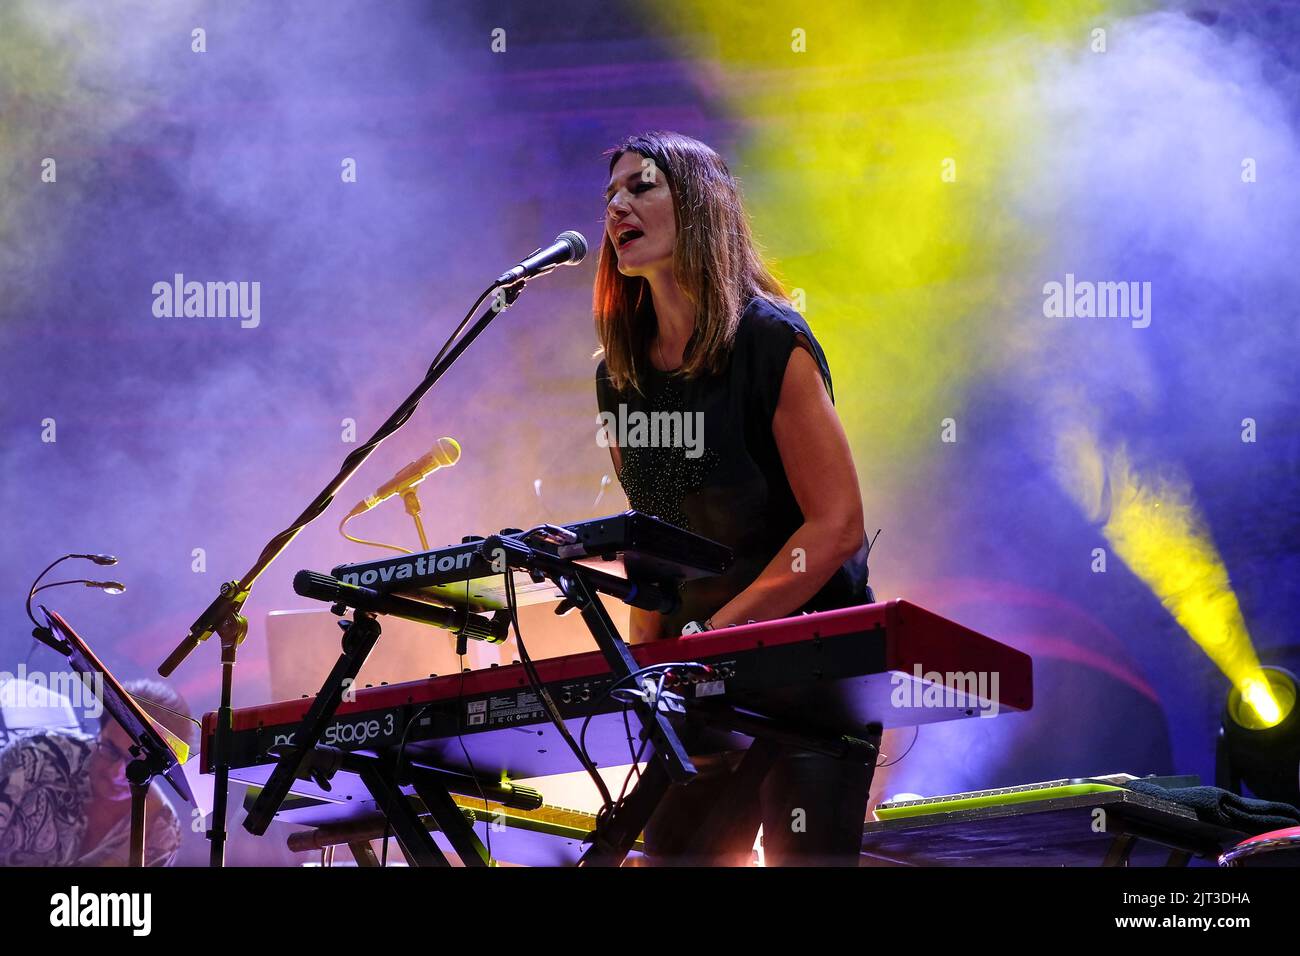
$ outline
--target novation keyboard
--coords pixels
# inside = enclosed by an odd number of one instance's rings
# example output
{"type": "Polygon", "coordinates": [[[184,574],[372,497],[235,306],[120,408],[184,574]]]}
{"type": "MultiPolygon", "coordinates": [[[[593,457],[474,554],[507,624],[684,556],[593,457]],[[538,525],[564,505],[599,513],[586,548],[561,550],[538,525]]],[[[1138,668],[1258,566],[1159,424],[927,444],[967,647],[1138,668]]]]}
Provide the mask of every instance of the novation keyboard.
{"type": "MultiPolygon", "coordinates": [[[[807,729],[861,736],[873,720],[887,728],[1025,710],[1032,706],[1031,660],[1027,655],[906,601],[892,601],[716,630],[631,647],[639,666],[692,661],[710,665],[714,674],[675,686],[688,709],[718,701],[807,729]]],[[[578,770],[578,762],[546,715],[520,664],[357,690],[353,701],[343,702],[321,738],[323,746],[375,754],[397,746],[409,724],[406,753],[415,763],[490,780],[534,778],[578,770]]],[[[594,651],[534,662],[575,739],[588,716],[587,750],[599,767],[632,763],[621,704],[606,695],[613,677],[600,651],[594,651]]],[[[234,710],[230,779],[258,786],[268,778],[274,758],[270,748],[290,744],[312,700],[307,698],[234,710]]],[[[352,774],[339,773],[325,790],[313,781],[296,781],[292,792],[307,799],[287,802],[278,819],[315,825],[360,817],[376,811],[368,792],[352,774]]],[[[745,750],[750,738],[712,730],[694,745],[697,753],[745,750]]],[[[203,719],[201,769],[211,773],[215,712],[203,719]]]]}
{"type": "MultiPolygon", "coordinates": [[[[650,583],[676,582],[723,573],[734,558],[729,548],[653,517],[631,510],[620,514],[561,526],[548,533],[543,525],[528,542],[532,547],[622,578],[650,583]]],[[[478,612],[498,610],[506,606],[505,572],[492,567],[491,557],[481,552],[483,537],[470,534],[457,544],[422,553],[334,567],[332,576],[348,584],[478,612]]],[[[558,600],[561,596],[553,583],[516,570],[513,574],[517,604],[524,605],[558,600]]],[[[503,529],[502,536],[524,534],[520,529],[503,529]]]]}

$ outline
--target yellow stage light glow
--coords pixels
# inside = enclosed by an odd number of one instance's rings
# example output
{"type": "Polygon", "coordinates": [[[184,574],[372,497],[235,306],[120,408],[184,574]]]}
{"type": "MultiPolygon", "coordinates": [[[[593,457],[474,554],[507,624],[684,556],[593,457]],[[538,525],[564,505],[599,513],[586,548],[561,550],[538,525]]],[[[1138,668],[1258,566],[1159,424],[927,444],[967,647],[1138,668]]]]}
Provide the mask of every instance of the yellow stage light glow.
{"type": "Polygon", "coordinates": [[[1260,676],[1233,690],[1229,695],[1228,710],[1231,719],[1240,726],[1250,730],[1266,730],[1283,722],[1292,712],[1296,703],[1297,687],[1287,674],[1275,668],[1265,668],[1260,676]]]}
{"type": "Polygon", "coordinates": [[[1123,445],[1107,452],[1088,428],[1080,425],[1064,431],[1058,449],[1058,476],[1087,515],[1102,525],[1101,532],[1117,556],[1146,584],[1183,629],[1231,681],[1263,727],[1278,723],[1286,712],[1259,661],[1226,568],[1186,483],[1173,478],[1138,473],[1123,445]]]}
{"type": "MultiPolygon", "coordinates": [[[[923,475],[949,461],[947,441],[965,440],[967,399],[976,384],[1002,377],[1019,359],[1010,312],[1023,289],[1022,268],[1042,246],[1008,201],[1008,183],[1041,138],[1054,135],[1036,91],[1041,69],[1087,54],[1090,31],[1141,6],[1133,0],[1009,0],[994,6],[967,2],[768,4],[680,0],[646,8],[703,66],[701,78],[743,131],[735,143],[717,142],[740,179],[762,248],[825,348],[834,376],[837,407],[862,470],[864,506],[870,514],[917,514],[917,521],[942,522],[943,513],[916,503],[923,475]]],[[[944,537],[912,523],[916,542],[908,573],[924,576],[944,537]]]]}

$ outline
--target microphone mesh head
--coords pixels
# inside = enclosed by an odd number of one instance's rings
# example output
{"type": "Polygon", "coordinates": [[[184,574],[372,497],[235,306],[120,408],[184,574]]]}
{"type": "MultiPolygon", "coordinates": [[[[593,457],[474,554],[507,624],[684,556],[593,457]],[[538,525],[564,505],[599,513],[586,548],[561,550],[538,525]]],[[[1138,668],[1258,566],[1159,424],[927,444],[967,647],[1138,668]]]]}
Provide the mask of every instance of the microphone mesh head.
{"type": "Polygon", "coordinates": [[[560,234],[557,239],[568,242],[573,250],[573,255],[569,263],[575,265],[581,263],[586,256],[588,248],[586,239],[582,234],[576,231],[569,230],[560,234]]]}
{"type": "Polygon", "coordinates": [[[461,447],[457,441],[449,437],[441,437],[438,442],[438,448],[440,459],[440,464],[449,466],[456,464],[461,455],[461,447]]]}

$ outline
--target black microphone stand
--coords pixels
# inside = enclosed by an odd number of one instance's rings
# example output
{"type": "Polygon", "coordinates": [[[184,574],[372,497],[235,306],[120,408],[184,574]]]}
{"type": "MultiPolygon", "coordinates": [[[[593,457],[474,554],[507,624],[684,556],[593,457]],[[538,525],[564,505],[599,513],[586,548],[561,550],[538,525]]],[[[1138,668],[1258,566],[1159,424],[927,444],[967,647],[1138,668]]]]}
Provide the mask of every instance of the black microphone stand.
{"type": "Polygon", "coordinates": [[[223,583],[220,594],[194,622],[189,632],[157,670],[162,677],[167,677],[203,642],[215,632],[221,641],[222,684],[213,747],[214,792],[213,821],[206,835],[210,842],[210,866],[224,867],[230,763],[230,740],[233,722],[232,696],[233,672],[239,646],[247,635],[248,622],[241,612],[256,580],[307,525],[327,510],[334,497],[384,439],[396,432],[413,414],[420,401],[498,314],[514,303],[528,280],[510,278],[507,272],[479,296],[460,325],[432,363],[424,378],[366,443],[348,455],[338,473],[290,526],[273,537],[241,580],[223,583]],[[493,298],[486,312],[460,338],[456,337],[486,298],[493,298]]]}
{"type": "Polygon", "coordinates": [[[147,799],[154,772],[148,760],[137,758],[126,764],[126,775],[130,785],[131,801],[131,809],[128,866],[142,868],[145,864],[146,809],[147,799]]]}

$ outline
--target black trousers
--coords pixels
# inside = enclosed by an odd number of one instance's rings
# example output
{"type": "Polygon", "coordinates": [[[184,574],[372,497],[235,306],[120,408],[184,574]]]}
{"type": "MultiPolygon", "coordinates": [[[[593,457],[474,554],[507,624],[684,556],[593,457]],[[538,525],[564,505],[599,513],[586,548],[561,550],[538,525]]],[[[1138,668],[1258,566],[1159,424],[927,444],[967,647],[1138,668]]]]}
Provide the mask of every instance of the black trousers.
{"type": "Polygon", "coordinates": [[[743,753],[692,758],[700,772],[689,785],[670,787],[644,830],[647,862],[653,865],[707,866],[712,865],[747,865],[760,822],[763,828],[764,863],[769,866],[858,866],[866,809],[874,767],[812,752],[776,747],[777,756],[758,786],[733,795],[725,813],[737,836],[717,854],[701,853],[700,845],[707,817],[723,798],[743,753]]]}

